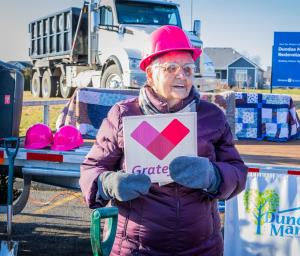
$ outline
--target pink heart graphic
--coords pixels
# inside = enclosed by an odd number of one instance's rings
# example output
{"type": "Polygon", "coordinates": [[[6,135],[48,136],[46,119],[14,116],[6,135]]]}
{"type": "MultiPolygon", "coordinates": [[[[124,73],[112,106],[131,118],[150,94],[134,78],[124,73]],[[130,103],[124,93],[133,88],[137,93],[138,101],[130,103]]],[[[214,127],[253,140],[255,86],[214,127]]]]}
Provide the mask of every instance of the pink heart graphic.
{"type": "Polygon", "coordinates": [[[144,147],[151,153],[159,159],[161,160],[165,158],[181,141],[190,131],[187,127],[182,124],[178,119],[174,119],[166,126],[162,132],[158,132],[155,128],[148,123],[149,122],[144,121],[131,133],[131,137],[133,138],[140,144],[144,147]]]}

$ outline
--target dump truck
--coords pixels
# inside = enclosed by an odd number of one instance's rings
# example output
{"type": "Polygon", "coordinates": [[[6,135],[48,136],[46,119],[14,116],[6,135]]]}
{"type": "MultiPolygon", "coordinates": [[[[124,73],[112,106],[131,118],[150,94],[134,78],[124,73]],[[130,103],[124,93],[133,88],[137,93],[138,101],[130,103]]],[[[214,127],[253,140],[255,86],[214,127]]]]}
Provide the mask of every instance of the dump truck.
{"type": "MultiPolygon", "coordinates": [[[[30,44],[29,55],[33,64],[31,92],[34,97],[46,97],[61,96],[66,99],[71,95],[75,88],[79,88],[91,86],[97,88],[140,88],[146,80],[145,72],[139,70],[139,63],[149,40],[149,35],[158,27],[164,25],[173,25],[182,27],[178,4],[169,1],[155,0],[92,0],[84,3],[82,8],[73,7],[44,17],[33,21],[29,24],[30,44]]],[[[195,73],[195,85],[203,90],[213,90],[216,85],[215,72],[213,63],[209,57],[203,53],[196,62],[195,73]]],[[[203,43],[200,38],[201,20],[195,20],[192,31],[186,31],[194,47],[203,48],[203,43]]]]}

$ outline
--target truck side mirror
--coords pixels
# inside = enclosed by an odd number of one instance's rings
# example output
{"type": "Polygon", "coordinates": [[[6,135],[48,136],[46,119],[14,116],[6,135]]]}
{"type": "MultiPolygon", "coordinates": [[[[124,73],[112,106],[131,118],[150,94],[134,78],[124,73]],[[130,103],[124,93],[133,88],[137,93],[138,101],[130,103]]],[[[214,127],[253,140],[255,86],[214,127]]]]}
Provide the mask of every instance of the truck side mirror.
{"type": "Polygon", "coordinates": [[[96,3],[95,2],[94,9],[96,11],[98,11],[102,5],[101,6],[101,1],[100,1],[96,3]]]}
{"type": "Polygon", "coordinates": [[[200,38],[201,32],[201,21],[199,20],[194,20],[193,31],[194,34],[199,38],[200,38]]]}
{"type": "Polygon", "coordinates": [[[118,32],[121,34],[124,34],[125,32],[125,26],[122,24],[120,24],[118,28],[118,32]]]}

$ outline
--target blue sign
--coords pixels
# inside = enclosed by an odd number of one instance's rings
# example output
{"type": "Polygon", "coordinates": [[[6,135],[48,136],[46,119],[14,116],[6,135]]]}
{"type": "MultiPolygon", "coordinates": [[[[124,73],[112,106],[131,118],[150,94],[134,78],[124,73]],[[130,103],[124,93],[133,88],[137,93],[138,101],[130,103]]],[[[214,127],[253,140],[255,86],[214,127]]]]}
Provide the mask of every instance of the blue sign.
{"type": "Polygon", "coordinates": [[[272,87],[296,87],[300,88],[300,32],[274,32],[274,42],[272,56],[272,87]]]}

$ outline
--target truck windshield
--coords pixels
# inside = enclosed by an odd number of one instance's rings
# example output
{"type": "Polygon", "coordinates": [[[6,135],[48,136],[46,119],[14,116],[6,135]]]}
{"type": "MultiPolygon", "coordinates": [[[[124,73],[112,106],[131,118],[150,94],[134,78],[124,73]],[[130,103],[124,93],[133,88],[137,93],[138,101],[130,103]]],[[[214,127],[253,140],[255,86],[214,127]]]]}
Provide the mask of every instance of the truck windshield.
{"type": "Polygon", "coordinates": [[[179,14],[177,6],[164,4],[145,2],[117,0],[116,2],[116,6],[119,24],[134,24],[157,25],[173,25],[181,27],[181,23],[179,14]]]}

